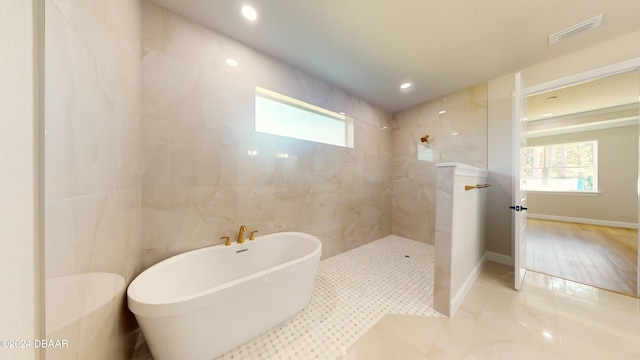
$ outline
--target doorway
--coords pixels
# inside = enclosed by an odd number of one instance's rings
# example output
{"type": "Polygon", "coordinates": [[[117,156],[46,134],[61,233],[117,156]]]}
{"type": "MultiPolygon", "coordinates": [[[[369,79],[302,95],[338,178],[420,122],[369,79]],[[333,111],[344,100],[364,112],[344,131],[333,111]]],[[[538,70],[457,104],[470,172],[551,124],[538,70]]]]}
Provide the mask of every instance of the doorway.
{"type": "Polygon", "coordinates": [[[638,122],[640,94],[640,70],[636,69],[552,88],[529,95],[527,101],[527,146],[525,150],[528,203],[528,222],[526,230],[526,268],[569,280],[638,297],[638,163],[639,143],[638,122]]]}

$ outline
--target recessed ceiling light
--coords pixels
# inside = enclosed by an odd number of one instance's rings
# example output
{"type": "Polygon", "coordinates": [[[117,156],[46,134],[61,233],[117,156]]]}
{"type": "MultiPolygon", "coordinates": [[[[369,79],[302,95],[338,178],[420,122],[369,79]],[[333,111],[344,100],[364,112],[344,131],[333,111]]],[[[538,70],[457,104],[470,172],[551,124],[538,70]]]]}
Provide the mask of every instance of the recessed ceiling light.
{"type": "Polygon", "coordinates": [[[553,115],[553,113],[547,113],[543,114],[543,117],[548,117],[553,115]]]}
{"type": "Polygon", "coordinates": [[[410,82],[406,82],[400,85],[400,89],[401,89],[405,90],[410,88],[412,85],[412,83],[410,82]]]}
{"type": "Polygon", "coordinates": [[[244,5],[241,9],[242,14],[246,19],[250,21],[254,21],[256,20],[258,16],[257,11],[253,7],[248,5],[244,5]]]}
{"type": "Polygon", "coordinates": [[[457,132],[453,132],[450,134],[455,135],[453,136],[460,134],[457,132]]]}
{"type": "Polygon", "coordinates": [[[237,67],[239,65],[238,63],[235,59],[229,58],[225,60],[226,64],[232,67],[237,67]]]}
{"type": "Polygon", "coordinates": [[[444,110],[442,110],[438,112],[440,113],[438,114],[444,114],[448,111],[444,110]]]}

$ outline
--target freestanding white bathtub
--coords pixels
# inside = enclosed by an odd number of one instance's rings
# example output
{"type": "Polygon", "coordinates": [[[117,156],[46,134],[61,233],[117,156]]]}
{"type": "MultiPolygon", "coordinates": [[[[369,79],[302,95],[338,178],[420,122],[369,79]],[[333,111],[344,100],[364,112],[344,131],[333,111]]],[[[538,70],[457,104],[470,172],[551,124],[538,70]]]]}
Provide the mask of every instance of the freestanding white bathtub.
{"type": "Polygon", "coordinates": [[[167,259],[149,268],[136,277],[127,289],[128,307],[135,315],[155,360],[210,360],[226,352],[287,320],[304,308],[309,302],[321,253],[321,243],[315,236],[294,232],[283,232],[256,237],[254,241],[245,240],[245,244],[219,245],[187,252],[167,259]]]}

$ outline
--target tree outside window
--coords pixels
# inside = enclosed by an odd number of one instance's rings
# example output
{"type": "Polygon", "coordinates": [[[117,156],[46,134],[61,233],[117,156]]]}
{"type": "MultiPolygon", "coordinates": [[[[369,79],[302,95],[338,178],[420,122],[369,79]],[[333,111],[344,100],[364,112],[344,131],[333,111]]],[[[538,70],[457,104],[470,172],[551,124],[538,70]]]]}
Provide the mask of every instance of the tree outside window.
{"type": "Polygon", "coordinates": [[[581,142],[528,147],[525,150],[527,181],[527,189],[534,191],[564,191],[597,192],[597,141],[581,142]]]}

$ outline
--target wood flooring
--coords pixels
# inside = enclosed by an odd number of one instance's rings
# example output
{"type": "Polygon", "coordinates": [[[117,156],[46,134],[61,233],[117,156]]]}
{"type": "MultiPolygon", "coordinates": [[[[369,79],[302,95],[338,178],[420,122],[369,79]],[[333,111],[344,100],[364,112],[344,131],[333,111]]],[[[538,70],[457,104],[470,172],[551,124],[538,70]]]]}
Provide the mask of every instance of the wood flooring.
{"type": "Polygon", "coordinates": [[[531,270],[589,285],[622,293],[637,296],[638,234],[636,229],[631,229],[536,219],[527,219],[526,236],[527,255],[526,264],[527,268],[531,270]]]}

